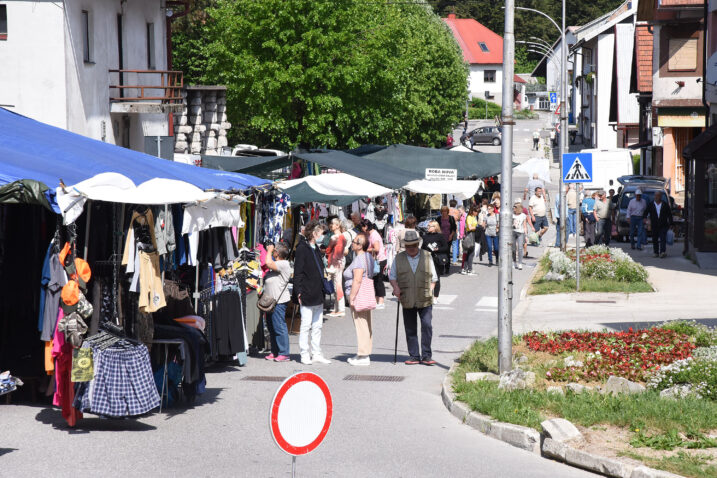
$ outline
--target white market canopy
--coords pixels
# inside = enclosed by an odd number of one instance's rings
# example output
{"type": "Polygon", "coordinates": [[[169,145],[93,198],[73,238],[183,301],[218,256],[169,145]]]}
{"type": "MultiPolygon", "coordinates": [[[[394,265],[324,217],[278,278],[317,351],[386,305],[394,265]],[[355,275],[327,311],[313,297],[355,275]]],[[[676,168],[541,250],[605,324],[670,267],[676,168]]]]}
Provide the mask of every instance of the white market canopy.
{"type": "Polygon", "coordinates": [[[550,164],[548,159],[535,157],[537,158],[532,158],[521,164],[512,168],[516,171],[527,174],[531,179],[537,172],[539,179],[547,183],[551,183],[550,174],[550,164]]]}
{"type": "Polygon", "coordinates": [[[467,199],[474,196],[483,185],[482,180],[450,180],[442,181],[420,180],[415,180],[408,183],[404,188],[415,193],[432,194],[448,194],[453,195],[460,200],[467,199]]]}
{"type": "Polygon", "coordinates": [[[349,174],[343,173],[330,173],[277,182],[275,185],[290,196],[292,203],[297,204],[308,202],[316,202],[340,205],[348,204],[360,198],[381,196],[391,194],[392,190],[349,174]]]}
{"type": "MultiPolygon", "coordinates": [[[[207,201],[218,197],[217,193],[203,191],[198,187],[183,181],[163,178],[155,178],[137,185],[130,179],[122,174],[110,172],[98,174],[76,184],[56,187],[57,203],[63,214],[65,224],[73,223],[81,214],[86,200],[92,200],[131,204],[160,205],[182,203],[194,203],[207,201]]],[[[236,209],[237,205],[236,201],[243,202],[242,196],[232,196],[232,200],[223,201],[228,209],[236,209]]]]}

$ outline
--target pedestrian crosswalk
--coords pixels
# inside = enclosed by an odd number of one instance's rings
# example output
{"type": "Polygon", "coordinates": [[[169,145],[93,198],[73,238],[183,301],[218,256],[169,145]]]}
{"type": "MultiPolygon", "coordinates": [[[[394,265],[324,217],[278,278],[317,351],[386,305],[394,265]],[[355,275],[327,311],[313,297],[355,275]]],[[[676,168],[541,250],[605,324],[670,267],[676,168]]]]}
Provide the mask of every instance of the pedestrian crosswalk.
{"type": "Polygon", "coordinates": [[[498,298],[495,296],[483,296],[475,305],[475,311],[492,311],[497,310],[498,304],[498,298]]]}

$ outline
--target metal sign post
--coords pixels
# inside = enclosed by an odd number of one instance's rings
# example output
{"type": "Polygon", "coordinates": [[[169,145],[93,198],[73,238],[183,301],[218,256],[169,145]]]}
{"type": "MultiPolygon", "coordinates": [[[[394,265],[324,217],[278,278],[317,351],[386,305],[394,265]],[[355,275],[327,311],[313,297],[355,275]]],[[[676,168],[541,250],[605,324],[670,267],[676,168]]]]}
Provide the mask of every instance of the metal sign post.
{"type": "MultiPolygon", "coordinates": [[[[565,184],[591,182],[593,177],[592,160],[592,153],[567,153],[562,156],[561,168],[564,173],[562,179],[565,184]]],[[[580,258],[579,235],[579,227],[576,220],[580,216],[581,204],[579,193],[576,188],[577,207],[575,219],[576,235],[575,233],[576,245],[576,291],[580,291],[580,275],[579,268],[580,258]]]]}

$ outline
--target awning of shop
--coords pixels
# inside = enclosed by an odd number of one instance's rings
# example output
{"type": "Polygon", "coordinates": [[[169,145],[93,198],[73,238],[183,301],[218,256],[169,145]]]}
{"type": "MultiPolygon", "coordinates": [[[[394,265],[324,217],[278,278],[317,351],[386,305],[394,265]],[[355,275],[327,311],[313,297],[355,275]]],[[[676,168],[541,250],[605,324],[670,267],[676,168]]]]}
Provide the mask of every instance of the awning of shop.
{"type": "Polygon", "coordinates": [[[367,157],[361,157],[341,151],[331,150],[320,150],[322,151],[302,152],[291,153],[297,158],[313,162],[325,167],[341,171],[391,189],[400,189],[413,180],[424,178],[424,173],[413,170],[408,170],[393,166],[384,162],[367,157]]]}
{"type": "Polygon", "coordinates": [[[652,140],[648,140],[650,141],[645,141],[636,143],[628,146],[628,149],[633,150],[641,149],[644,148],[652,146],[652,140]]]}
{"type": "MultiPolygon", "coordinates": [[[[142,153],[95,140],[48,125],[0,108],[0,188],[21,180],[32,180],[43,184],[47,189],[43,191],[43,197],[34,198],[36,203],[46,202],[57,212],[61,212],[51,193],[59,186],[61,181],[66,185],[74,185],[100,174],[111,172],[120,174],[136,185],[158,178],[180,181],[190,184],[202,190],[242,190],[269,184],[266,180],[247,175],[206,169],[165,160],[142,153]]],[[[17,200],[4,195],[4,201],[17,200]]],[[[37,192],[43,188],[34,188],[37,192]]]]}
{"type": "Polygon", "coordinates": [[[391,193],[392,190],[357,177],[344,173],[336,173],[334,174],[324,174],[312,176],[308,176],[298,179],[283,181],[276,183],[277,187],[290,195],[292,203],[297,204],[308,202],[318,202],[337,205],[343,205],[348,204],[360,198],[380,196],[391,193]]]}
{"type": "Polygon", "coordinates": [[[705,114],[703,108],[666,108],[660,107],[658,110],[658,126],[663,127],[704,127],[705,123],[705,114]]]}
{"type": "Polygon", "coordinates": [[[433,168],[456,169],[458,178],[482,178],[496,175],[501,172],[501,155],[497,153],[467,152],[453,151],[444,149],[428,148],[398,144],[383,147],[377,146],[370,147],[366,146],[348,152],[358,155],[401,169],[414,172],[425,178],[426,169],[433,168]]]}
{"type": "Polygon", "coordinates": [[[415,193],[430,194],[449,194],[454,195],[457,199],[461,200],[473,197],[483,185],[482,180],[464,180],[442,181],[415,180],[408,183],[404,188],[415,193]]]}
{"type": "Polygon", "coordinates": [[[267,177],[274,171],[291,165],[293,160],[288,156],[281,156],[249,157],[205,155],[202,155],[202,167],[225,171],[238,172],[255,175],[261,177],[267,177]]]}
{"type": "Polygon", "coordinates": [[[700,160],[717,158],[717,148],[714,147],[717,145],[717,125],[712,125],[694,138],[686,145],[682,152],[683,156],[688,159],[695,159],[700,160]]]}
{"type": "Polygon", "coordinates": [[[550,174],[550,167],[549,160],[544,158],[532,158],[514,168],[514,171],[522,172],[528,175],[528,177],[532,178],[534,174],[538,174],[539,179],[547,183],[551,183],[550,174]]]}

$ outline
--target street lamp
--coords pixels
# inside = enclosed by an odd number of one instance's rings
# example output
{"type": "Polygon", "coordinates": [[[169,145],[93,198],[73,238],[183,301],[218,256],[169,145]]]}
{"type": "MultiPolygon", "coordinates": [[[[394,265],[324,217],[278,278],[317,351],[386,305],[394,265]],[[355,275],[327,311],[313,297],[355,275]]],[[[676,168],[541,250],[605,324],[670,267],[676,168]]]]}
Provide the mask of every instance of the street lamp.
{"type": "MultiPolygon", "coordinates": [[[[516,6],[515,9],[536,13],[548,19],[556,28],[560,32],[561,38],[561,72],[560,103],[560,141],[559,145],[560,175],[559,187],[560,201],[560,232],[559,230],[561,249],[566,250],[567,240],[566,228],[567,216],[566,198],[563,180],[564,175],[562,163],[562,159],[567,149],[567,119],[566,104],[567,82],[567,49],[565,33],[566,1],[562,0],[562,30],[555,20],[545,13],[536,9],[516,6]]],[[[508,4],[506,1],[506,8],[508,4]]]]}

